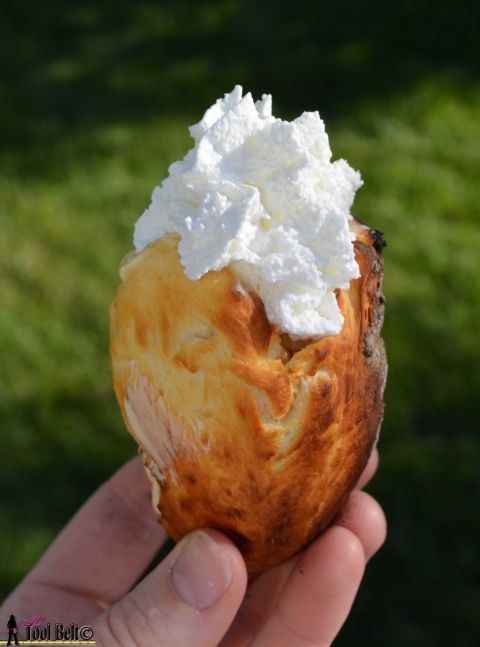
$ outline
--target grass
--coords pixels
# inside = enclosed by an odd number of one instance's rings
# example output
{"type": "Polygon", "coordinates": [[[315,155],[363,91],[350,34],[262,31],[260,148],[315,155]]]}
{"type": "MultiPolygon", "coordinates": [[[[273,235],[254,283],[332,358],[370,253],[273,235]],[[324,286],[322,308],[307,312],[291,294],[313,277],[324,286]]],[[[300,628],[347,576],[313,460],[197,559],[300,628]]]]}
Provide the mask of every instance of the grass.
{"type": "MultiPolygon", "coordinates": [[[[480,388],[480,350],[477,319],[480,308],[479,252],[480,88],[470,77],[470,63],[458,75],[442,58],[440,23],[431,26],[432,57],[413,42],[402,79],[380,68],[381,87],[367,86],[368,74],[383,59],[392,61],[394,24],[383,15],[388,33],[383,39],[369,32],[369,42],[355,44],[344,23],[337,43],[325,42],[323,51],[342,80],[352,81],[352,101],[345,106],[346,89],[336,87],[308,29],[277,16],[279,33],[270,36],[271,49],[281,57],[280,35],[293,44],[305,33],[304,49],[293,49],[293,69],[311,56],[312,62],[290,86],[274,75],[272,57],[256,70],[253,60],[262,51],[257,42],[239,56],[227,37],[235,26],[244,46],[249,32],[239,25],[250,3],[209,1],[202,10],[166,3],[162,13],[146,1],[137,9],[111,10],[108,25],[93,3],[77,9],[43,12],[38,27],[53,36],[43,41],[34,38],[34,25],[12,7],[10,17],[18,30],[5,30],[4,44],[15,52],[3,82],[12,100],[0,102],[2,153],[0,157],[0,350],[0,414],[4,460],[0,476],[4,530],[0,538],[0,590],[5,594],[17,583],[86,496],[136,449],[123,428],[111,387],[107,310],[117,285],[119,260],[130,250],[133,223],[148,202],[152,187],[164,177],[169,163],[183,155],[191,144],[186,128],[214,98],[240,80],[257,90],[272,89],[281,115],[292,115],[300,104],[325,112],[335,158],[344,157],[362,172],[365,182],[353,207],[356,214],[385,233],[387,320],[384,328],[390,363],[386,414],[381,443],[382,465],[371,489],[387,511],[390,538],[379,556],[373,560],[354,610],[337,643],[399,646],[473,644],[479,634],[477,537],[478,533],[480,440],[476,428],[476,401],[480,388]],[[315,67],[330,90],[324,109],[320,90],[306,79],[315,67]],[[433,62],[444,66],[441,74],[434,73],[433,62]],[[225,59],[211,67],[219,51],[225,59]]],[[[253,33],[261,32],[274,6],[267,2],[254,18],[253,33]]],[[[329,4],[327,26],[336,18],[329,4]]],[[[453,32],[464,24],[454,15],[453,32]]]]}

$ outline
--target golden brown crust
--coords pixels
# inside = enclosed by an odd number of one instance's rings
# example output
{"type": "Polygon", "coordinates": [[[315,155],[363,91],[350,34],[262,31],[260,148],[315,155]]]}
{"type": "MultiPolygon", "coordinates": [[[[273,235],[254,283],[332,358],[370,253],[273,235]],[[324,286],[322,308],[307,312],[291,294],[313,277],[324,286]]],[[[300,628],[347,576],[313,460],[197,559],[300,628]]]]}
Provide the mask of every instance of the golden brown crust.
{"type": "Polygon", "coordinates": [[[349,289],[337,291],[337,299],[346,321],[340,334],[314,341],[295,342],[268,323],[261,299],[242,284],[229,268],[207,274],[194,282],[186,278],[177,253],[178,238],[173,234],[153,243],[123,266],[123,280],[111,309],[111,349],[115,390],[127,427],[139,443],[154,490],[155,505],[165,529],[176,540],[197,527],[216,527],[230,536],[241,549],[251,573],[285,561],[309,543],[333,519],[364,468],[376,438],[382,415],[386,362],[380,331],[383,319],[382,260],[376,249],[375,233],[357,223],[356,255],[362,278],[352,281],[349,289]]]}

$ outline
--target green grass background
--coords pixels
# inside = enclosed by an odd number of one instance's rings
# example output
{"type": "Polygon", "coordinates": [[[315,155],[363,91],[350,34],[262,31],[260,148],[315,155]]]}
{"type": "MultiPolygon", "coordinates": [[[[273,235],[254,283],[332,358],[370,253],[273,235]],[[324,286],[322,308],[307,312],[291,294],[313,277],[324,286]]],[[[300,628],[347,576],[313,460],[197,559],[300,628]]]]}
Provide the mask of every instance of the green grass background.
{"type": "Polygon", "coordinates": [[[211,102],[239,82],[257,95],[272,91],[276,114],[290,118],[305,109],[318,109],[326,121],[335,158],[345,157],[366,181],[354,204],[354,213],[385,233],[387,318],[384,328],[390,363],[385,420],[381,440],[381,468],[370,489],[384,506],[389,522],[389,541],[370,565],[355,607],[336,644],[392,646],[475,645],[480,637],[480,570],[478,557],[480,496],[480,438],[478,433],[480,272],[479,259],[480,85],[478,81],[478,5],[406,1],[395,6],[377,0],[340,3],[299,0],[295,3],[242,1],[69,3],[53,1],[2,4],[0,24],[0,356],[1,493],[0,590],[5,595],[21,578],[86,496],[136,449],[124,430],[112,391],[108,349],[108,307],[117,286],[119,261],[130,250],[133,223],[148,203],[151,189],[165,177],[167,167],[191,147],[186,126],[197,120],[211,102]]]}

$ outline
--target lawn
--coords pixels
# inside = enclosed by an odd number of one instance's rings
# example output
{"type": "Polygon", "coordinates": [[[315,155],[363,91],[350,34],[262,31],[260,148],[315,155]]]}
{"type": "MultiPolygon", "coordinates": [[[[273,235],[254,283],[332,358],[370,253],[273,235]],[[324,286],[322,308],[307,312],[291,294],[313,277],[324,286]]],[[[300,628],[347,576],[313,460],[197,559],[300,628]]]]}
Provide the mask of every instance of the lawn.
{"type": "MultiPolygon", "coordinates": [[[[235,59],[226,36],[215,47],[204,44],[224,25],[226,35],[249,3],[210,2],[197,12],[186,3],[156,11],[152,3],[142,2],[126,18],[112,8],[108,26],[93,4],[63,12],[48,24],[49,11],[34,20],[12,8],[9,17],[17,31],[4,27],[3,47],[9,49],[10,67],[3,61],[0,174],[0,349],[0,411],[3,463],[0,478],[3,530],[0,540],[0,588],[4,595],[17,583],[86,496],[136,449],[122,423],[112,391],[108,347],[108,307],[118,283],[118,264],[131,247],[133,224],[148,202],[151,190],[165,175],[169,164],[184,154],[190,146],[187,128],[215,98],[241,80],[257,91],[274,89],[274,103],[280,116],[291,116],[301,109],[297,91],[294,101],[284,80],[260,88],[270,72],[266,65],[257,74],[249,57],[235,59]],[[217,69],[210,59],[224,47],[226,61],[217,69]],[[155,71],[153,55],[163,56],[166,64],[155,71]]],[[[363,93],[352,85],[352,103],[345,106],[345,90],[329,96],[323,109],[321,93],[306,86],[304,76],[292,82],[294,88],[304,82],[305,107],[319,109],[325,116],[335,158],[343,157],[362,172],[365,184],[356,198],[354,213],[385,233],[387,319],[384,328],[389,360],[387,404],[380,446],[382,466],[370,489],[384,505],[389,523],[389,541],[370,566],[355,608],[336,644],[407,645],[473,645],[480,634],[478,537],[480,438],[477,433],[475,407],[480,387],[478,317],[480,310],[480,203],[477,184],[480,171],[480,86],[470,78],[468,65],[459,73],[441,62],[439,69],[409,65],[402,78],[363,93]]],[[[355,80],[388,50],[357,45],[357,50],[342,49],[334,60],[336,72],[355,80]]],[[[266,8],[253,26],[259,30],[266,8]]]]}

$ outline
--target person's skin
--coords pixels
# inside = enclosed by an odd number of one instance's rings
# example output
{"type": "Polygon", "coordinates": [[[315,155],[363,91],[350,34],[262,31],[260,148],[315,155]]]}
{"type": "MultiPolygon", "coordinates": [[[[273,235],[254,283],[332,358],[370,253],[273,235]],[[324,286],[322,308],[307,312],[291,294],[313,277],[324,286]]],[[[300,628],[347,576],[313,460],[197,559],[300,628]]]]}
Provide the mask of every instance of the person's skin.
{"type": "Polygon", "coordinates": [[[97,645],[116,647],[130,646],[208,647],[221,646],[290,647],[323,646],[331,644],[347,617],[361,581],[366,563],[382,544],[386,535],[386,521],[380,506],[371,496],[360,490],[377,469],[378,455],[375,450],[358,484],[332,526],[302,553],[286,563],[263,573],[248,583],[243,559],[234,544],[220,532],[209,529],[194,532],[180,541],[164,560],[141,581],[137,582],[166,539],[166,533],[152,515],[149,484],[139,457],[130,460],[93,494],[66,526],[36,565],[5,601],[0,611],[7,618],[12,612],[20,619],[41,613],[47,622],[87,624],[93,627],[97,645]]]}

